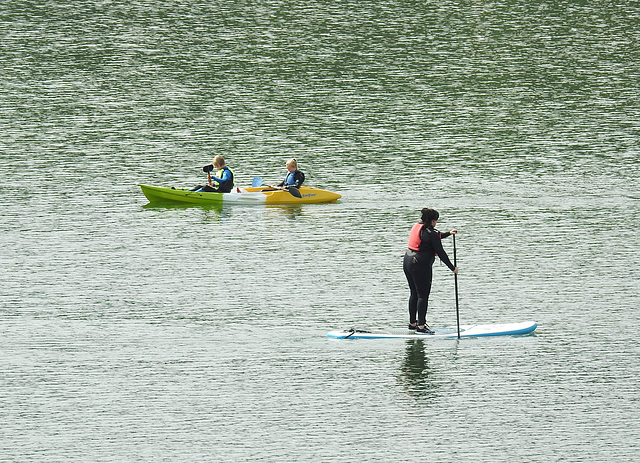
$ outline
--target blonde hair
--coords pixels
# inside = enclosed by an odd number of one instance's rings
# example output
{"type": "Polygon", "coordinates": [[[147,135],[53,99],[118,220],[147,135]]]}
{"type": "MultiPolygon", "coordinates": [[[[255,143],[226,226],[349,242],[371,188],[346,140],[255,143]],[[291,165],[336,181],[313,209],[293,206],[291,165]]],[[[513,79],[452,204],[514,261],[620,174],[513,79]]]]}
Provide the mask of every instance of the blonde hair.
{"type": "Polygon", "coordinates": [[[212,162],[214,166],[221,167],[225,167],[225,160],[223,156],[221,155],[216,155],[213,160],[212,162]]]}
{"type": "Polygon", "coordinates": [[[297,161],[294,157],[286,162],[286,166],[290,166],[297,170],[297,161]]]}

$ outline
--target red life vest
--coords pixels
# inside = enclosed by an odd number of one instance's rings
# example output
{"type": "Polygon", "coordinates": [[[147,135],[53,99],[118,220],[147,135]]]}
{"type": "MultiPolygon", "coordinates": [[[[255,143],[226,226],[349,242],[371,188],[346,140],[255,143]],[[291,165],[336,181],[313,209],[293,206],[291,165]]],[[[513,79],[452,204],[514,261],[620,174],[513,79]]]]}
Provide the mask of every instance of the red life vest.
{"type": "Polygon", "coordinates": [[[421,241],[420,234],[424,226],[424,223],[416,223],[412,228],[410,233],[409,240],[408,249],[415,251],[420,251],[420,247],[421,241]]]}
{"type": "MultiPolygon", "coordinates": [[[[420,247],[422,243],[421,240],[421,233],[424,227],[425,223],[416,223],[412,228],[410,234],[408,248],[413,251],[424,251],[420,247]]],[[[434,229],[435,230],[441,238],[441,233],[434,229]]],[[[438,253],[433,253],[436,255],[438,253]]]]}

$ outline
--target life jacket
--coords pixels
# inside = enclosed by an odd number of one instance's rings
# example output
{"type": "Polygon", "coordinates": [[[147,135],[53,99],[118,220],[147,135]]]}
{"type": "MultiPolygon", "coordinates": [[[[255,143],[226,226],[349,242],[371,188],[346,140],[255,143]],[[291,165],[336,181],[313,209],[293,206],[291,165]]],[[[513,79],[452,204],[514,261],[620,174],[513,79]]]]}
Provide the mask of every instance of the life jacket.
{"type": "Polygon", "coordinates": [[[285,176],[284,184],[285,186],[289,185],[293,185],[295,182],[295,171],[287,174],[286,178],[285,176]]]}
{"type": "MultiPolygon", "coordinates": [[[[421,247],[422,244],[421,235],[425,225],[424,223],[416,223],[412,228],[410,233],[409,240],[408,248],[413,251],[425,251],[421,247]]],[[[437,230],[433,229],[433,232],[437,233],[441,235],[437,230]]]]}
{"type": "Polygon", "coordinates": [[[420,251],[421,239],[420,235],[422,230],[424,226],[424,223],[416,223],[412,228],[410,232],[408,248],[413,251],[420,251]]]}
{"type": "Polygon", "coordinates": [[[234,184],[234,176],[233,172],[229,167],[225,166],[216,173],[215,177],[222,178],[225,170],[228,170],[231,174],[231,179],[223,181],[222,183],[214,182],[217,186],[220,191],[226,193],[231,192],[234,184]]]}
{"type": "Polygon", "coordinates": [[[283,186],[288,186],[295,185],[297,181],[298,182],[298,186],[301,186],[305,179],[305,174],[301,171],[297,170],[293,172],[289,172],[286,176],[284,181],[283,182],[283,186]]]}

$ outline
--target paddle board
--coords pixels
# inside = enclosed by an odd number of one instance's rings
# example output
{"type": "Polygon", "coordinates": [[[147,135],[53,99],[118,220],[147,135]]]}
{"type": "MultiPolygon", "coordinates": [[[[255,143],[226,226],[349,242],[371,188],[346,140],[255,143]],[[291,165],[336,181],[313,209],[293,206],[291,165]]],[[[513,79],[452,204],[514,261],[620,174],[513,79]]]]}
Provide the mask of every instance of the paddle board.
{"type": "MultiPolygon", "coordinates": [[[[400,330],[396,329],[386,330],[370,330],[362,329],[334,330],[327,333],[327,337],[339,339],[391,339],[395,338],[408,339],[451,338],[458,338],[457,327],[438,328],[432,328],[436,333],[432,335],[417,333],[411,330],[400,330]]],[[[531,333],[538,327],[535,321],[526,321],[516,323],[460,325],[460,337],[467,337],[501,336],[506,335],[521,335],[531,333]]]]}

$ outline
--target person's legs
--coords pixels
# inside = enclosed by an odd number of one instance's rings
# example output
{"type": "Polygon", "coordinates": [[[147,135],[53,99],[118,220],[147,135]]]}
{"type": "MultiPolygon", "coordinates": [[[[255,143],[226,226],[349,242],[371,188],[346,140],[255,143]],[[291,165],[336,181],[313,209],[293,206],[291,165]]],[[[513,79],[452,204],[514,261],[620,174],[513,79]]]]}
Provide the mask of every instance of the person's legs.
{"type": "Polygon", "coordinates": [[[409,255],[405,255],[403,263],[403,269],[409,285],[410,291],[410,295],[408,304],[409,316],[409,322],[412,326],[416,324],[418,295],[417,287],[411,270],[413,257],[409,255]]]}
{"type": "Polygon", "coordinates": [[[430,293],[432,281],[432,271],[431,266],[419,265],[415,265],[413,272],[414,280],[417,291],[417,301],[416,305],[417,311],[417,320],[418,326],[424,326],[426,323],[426,316],[428,305],[428,300],[430,293]]]}

